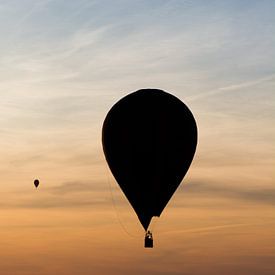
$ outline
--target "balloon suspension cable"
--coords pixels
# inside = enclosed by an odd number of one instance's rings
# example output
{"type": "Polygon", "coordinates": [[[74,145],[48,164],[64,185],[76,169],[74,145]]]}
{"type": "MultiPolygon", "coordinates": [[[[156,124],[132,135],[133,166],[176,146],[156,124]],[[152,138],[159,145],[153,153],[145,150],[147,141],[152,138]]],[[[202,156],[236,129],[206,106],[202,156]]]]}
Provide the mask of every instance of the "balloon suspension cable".
{"type": "Polygon", "coordinates": [[[111,196],[112,203],[114,210],[115,211],[117,220],[124,232],[129,236],[133,238],[139,238],[139,236],[131,234],[126,228],[121,219],[119,215],[118,209],[116,204],[112,188],[111,183],[110,176],[110,172],[106,165],[105,166],[107,174],[107,179],[111,196]]]}

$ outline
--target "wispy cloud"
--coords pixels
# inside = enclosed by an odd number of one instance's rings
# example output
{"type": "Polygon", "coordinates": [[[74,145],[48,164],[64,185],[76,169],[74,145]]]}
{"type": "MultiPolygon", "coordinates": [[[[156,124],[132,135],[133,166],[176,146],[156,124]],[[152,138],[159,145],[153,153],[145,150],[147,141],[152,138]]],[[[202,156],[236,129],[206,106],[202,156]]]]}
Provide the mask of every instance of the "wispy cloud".
{"type": "Polygon", "coordinates": [[[226,93],[232,91],[237,91],[242,92],[242,89],[245,88],[256,86],[265,82],[267,82],[275,80],[275,74],[274,74],[255,80],[248,81],[240,83],[228,85],[228,86],[218,88],[218,89],[210,91],[206,92],[208,91],[198,94],[196,94],[186,98],[186,100],[191,102],[193,101],[202,100],[209,97],[214,96],[218,94],[226,93]]]}
{"type": "Polygon", "coordinates": [[[58,186],[48,187],[38,187],[38,189],[28,190],[26,189],[18,191],[12,193],[11,196],[17,199],[8,199],[2,200],[1,205],[2,208],[30,208],[34,209],[47,208],[78,208],[83,207],[87,208],[94,207],[102,207],[106,206],[110,203],[110,199],[105,191],[108,186],[103,182],[94,182],[90,183],[76,182],[67,182],[69,183],[64,183],[58,186]]]}
{"type": "MultiPolygon", "coordinates": [[[[220,231],[232,228],[245,227],[249,227],[257,225],[263,225],[263,223],[234,223],[232,224],[226,224],[213,226],[203,227],[193,228],[189,229],[177,230],[173,230],[165,232],[159,232],[160,235],[167,234],[175,234],[194,233],[215,233],[216,231],[220,231]]],[[[269,224],[264,224],[267,225],[274,225],[275,223],[267,223],[269,224]]]]}
{"type": "Polygon", "coordinates": [[[9,198],[3,198],[0,204],[3,209],[8,208],[36,209],[59,208],[65,209],[78,208],[91,208],[98,209],[96,208],[105,209],[107,208],[112,209],[113,205],[119,206],[127,203],[118,186],[110,183],[108,180],[96,180],[92,181],[73,181],[61,183],[61,184],[48,187],[44,185],[46,183],[42,182],[36,190],[30,183],[31,189],[27,188],[19,188],[19,190],[9,191],[9,198]]]}
{"type": "MultiPolygon", "coordinates": [[[[127,204],[127,200],[120,190],[118,186],[114,186],[115,183],[108,186],[108,182],[68,182],[52,187],[41,187],[33,191],[39,195],[32,194],[32,192],[25,190],[23,194],[22,191],[13,193],[13,197],[16,197],[16,200],[12,199],[8,200],[4,199],[1,203],[1,207],[6,208],[69,208],[83,208],[98,207],[109,208],[114,206],[125,207],[127,204]]],[[[275,188],[240,187],[227,185],[219,186],[212,183],[195,183],[190,182],[181,186],[176,192],[177,199],[171,203],[172,207],[180,208],[217,207],[217,204],[226,208],[226,204],[222,204],[219,202],[230,202],[237,205],[241,205],[246,204],[274,206],[275,202],[275,188]]]]}
{"type": "MultiPolygon", "coordinates": [[[[226,185],[218,186],[220,185],[207,182],[199,183],[191,182],[187,184],[185,184],[178,190],[184,198],[189,198],[191,203],[190,207],[192,207],[192,198],[203,198],[211,200],[211,199],[233,201],[235,200],[239,203],[249,203],[267,205],[275,205],[275,188],[256,188],[252,186],[250,187],[246,185],[242,187],[234,185],[235,186],[226,185]]],[[[189,202],[183,204],[187,206],[189,202]]],[[[203,201],[202,205],[205,203],[203,201]]]]}
{"type": "Polygon", "coordinates": [[[47,189],[48,192],[57,195],[64,195],[70,193],[94,192],[96,191],[97,193],[100,189],[102,191],[106,190],[106,183],[104,182],[90,183],[92,182],[67,182],[60,185],[52,187],[47,189]]]}

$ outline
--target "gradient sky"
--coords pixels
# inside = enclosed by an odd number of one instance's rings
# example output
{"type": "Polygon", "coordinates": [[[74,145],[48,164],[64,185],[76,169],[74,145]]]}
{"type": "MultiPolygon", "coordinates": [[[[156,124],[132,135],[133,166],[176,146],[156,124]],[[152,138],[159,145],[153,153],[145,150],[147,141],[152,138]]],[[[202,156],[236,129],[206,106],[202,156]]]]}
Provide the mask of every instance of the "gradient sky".
{"type": "Polygon", "coordinates": [[[208,275],[275,275],[275,185],[275,143],[275,50],[275,1],[231,0],[188,1],[136,0],[93,1],[51,0],[0,0],[0,149],[0,274],[7,275],[57,274],[62,275],[115,274],[208,275]],[[160,218],[153,221],[155,249],[143,249],[144,232],[134,212],[116,184],[105,162],[101,145],[101,127],[106,114],[113,104],[126,94],[142,88],[160,88],[175,95],[187,104],[196,118],[199,130],[199,142],[194,161],[186,177],[160,218]],[[36,191],[32,182],[37,177],[42,182],[36,191]]]}

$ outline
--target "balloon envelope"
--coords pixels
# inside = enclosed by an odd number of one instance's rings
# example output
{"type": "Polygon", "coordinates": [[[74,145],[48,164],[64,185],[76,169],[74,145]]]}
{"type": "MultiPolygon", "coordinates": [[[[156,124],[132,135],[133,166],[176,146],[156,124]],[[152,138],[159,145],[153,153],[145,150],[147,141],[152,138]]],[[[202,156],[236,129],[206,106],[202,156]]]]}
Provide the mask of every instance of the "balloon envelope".
{"type": "Polygon", "coordinates": [[[37,188],[39,184],[39,180],[37,179],[35,179],[34,182],[35,187],[37,188]]]}
{"type": "Polygon", "coordinates": [[[160,216],[163,210],[184,177],[192,161],[196,149],[197,141],[197,129],[195,120],[191,112],[185,104],[174,96],[161,90],[153,89],[142,89],[126,96],[116,103],[108,113],[103,124],[102,137],[103,148],[107,162],[116,180],[135,211],[141,223],[146,231],[153,216],[160,216]]]}

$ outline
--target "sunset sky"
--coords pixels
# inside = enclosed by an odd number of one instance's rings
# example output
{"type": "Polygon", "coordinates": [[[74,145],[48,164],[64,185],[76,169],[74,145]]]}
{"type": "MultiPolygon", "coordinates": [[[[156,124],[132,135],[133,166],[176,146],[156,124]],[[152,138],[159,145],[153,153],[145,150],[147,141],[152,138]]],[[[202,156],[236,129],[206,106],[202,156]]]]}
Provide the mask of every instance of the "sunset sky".
{"type": "Polygon", "coordinates": [[[0,275],[90,275],[121,274],[144,275],[270,275],[275,273],[275,52],[275,1],[233,0],[132,0],[0,0],[0,205],[0,275]],[[134,212],[109,171],[102,151],[101,138],[102,123],[111,106],[124,96],[141,88],[160,88],[180,98],[192,111],[197,122],[199,133],[197,152],[187,175],[160,217],[152,222],[155,249],[143,248],[144,231],[134,212]],[[33,184],[35,177],[41,181],[37,190],[33,184]]]}

